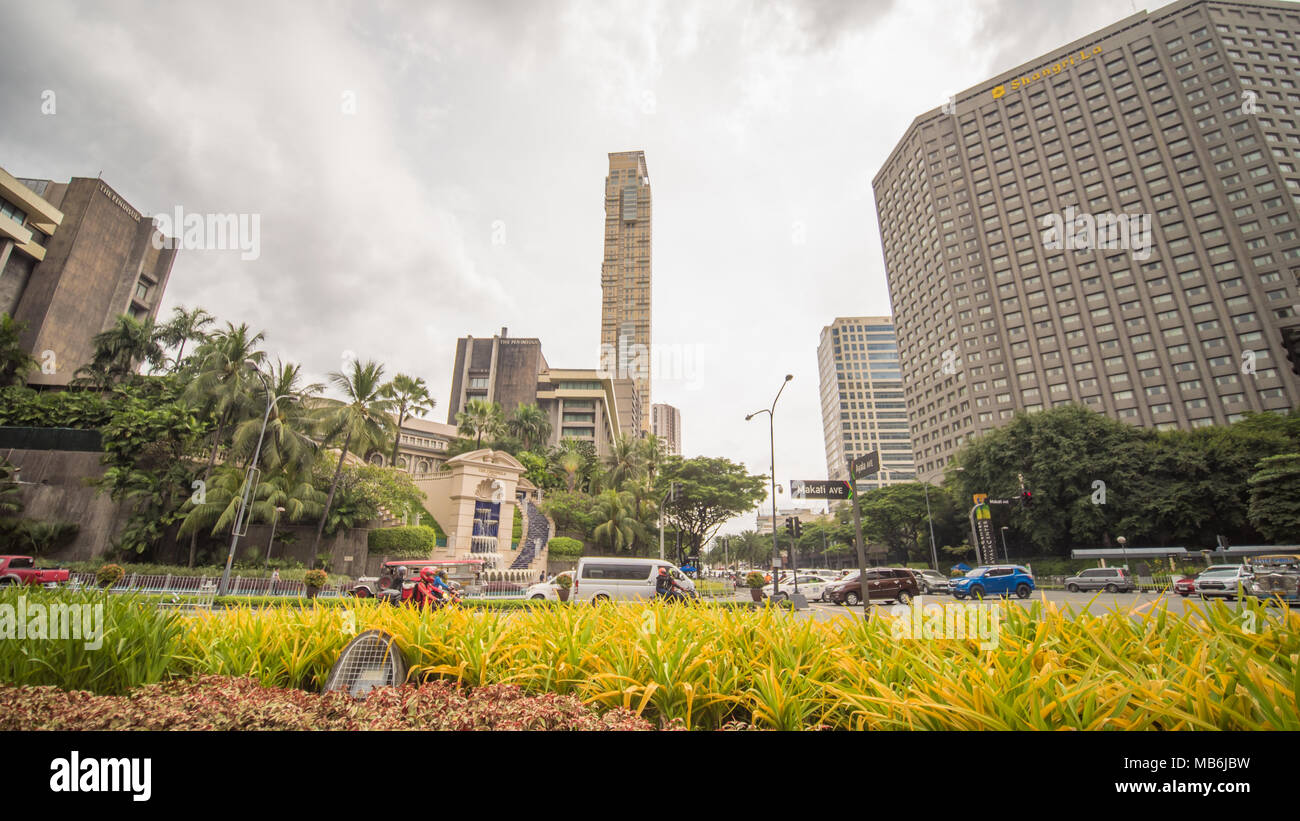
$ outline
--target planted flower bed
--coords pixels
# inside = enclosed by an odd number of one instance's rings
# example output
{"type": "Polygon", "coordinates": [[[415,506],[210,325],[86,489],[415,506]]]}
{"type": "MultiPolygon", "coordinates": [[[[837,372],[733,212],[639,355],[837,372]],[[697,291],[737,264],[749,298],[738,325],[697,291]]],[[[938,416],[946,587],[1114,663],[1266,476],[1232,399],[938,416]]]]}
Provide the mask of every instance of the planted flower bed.
{"type": "Polygon", "coordinates": [[[447,681],[432,681],[419,686],[375,689],[364,701],[339,693],[314,694],[295,689],[263,687],[250,678],[208,676],[140,687],[127,696],[104,696],[49,687],[13,687],[0,685],[0,731],[55,730],[529,730],[653,730],[646,720],[626,710],[594,711],[575,697],[550,694],[532,696],[505,684],[467,690],[447,681]]]}
{"type": "MultiPolygon", "coordinates": [[[[347,640],[364,629],[379,628],[395,637],[416,680],[445,679],[476,689],[507,682],[528,693],[570,696],[597,709],[624,708],[661,725],[675,720],[690,728],[719,728],[737,721],[770,728],[977,729],[1300,729],[1300,615],[1285,608],[1244,605],[1240,612],[1218,602],[1177,614],[1158,606],[1143,611],[1079,612],[1045,603],[1000,605],[997,636],[987,639],[901,639],[887,608],[868,623],[856,618],[823,623],[769,607],[750,610],[704,604],[687,607],[673,604],[529,607],[503,612],[457,609],[424,612],[357,601],[346,607],[237,608],[189,616],[161,612],[131,596],[25,591],[32,602],[104,602],[108,632],[98,651],[76,641],[0,641],[0,681],[124,695],[143,684],[210,675],[250,677],[267,687],[318,691],[347,640]]],[[[0,593],[0,606],[18,599],[13,591],[0,593]]]]}

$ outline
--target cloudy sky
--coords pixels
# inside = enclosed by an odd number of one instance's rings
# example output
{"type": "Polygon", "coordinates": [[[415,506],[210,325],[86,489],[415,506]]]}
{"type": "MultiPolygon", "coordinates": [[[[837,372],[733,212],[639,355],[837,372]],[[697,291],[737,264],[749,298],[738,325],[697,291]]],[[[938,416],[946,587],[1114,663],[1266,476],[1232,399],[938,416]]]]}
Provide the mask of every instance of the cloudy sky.
{"type": "Polygon", "coordinates": [[[826,477],[815,351],[820,330],[835,317],[890,313],[870,180],[913,118],[956,93],[1134,12],[1132,0],[886,0],[775,2],[580,2],[348,3],[70,2],[5,3],[7,42],[0,56],[0,166],[17,176],[59,179],[99,175],[142,212],[249,213],[260,216],[260,256],[244,261],[238,251],[182,251],[161,307],[202,306],[221,318],[266,330],[268,350],[323,377],[349,353],[428,380],[438,404],[432,418],[445,422],[455,338],[468,334],[538,336],[553,367],[596,367],[598,357],[604,178],[611,151],[645,149],[654,194],[654,342],[677,372],[655,381],[653,398],[682,409],[687,455],[725,455],[765,474],[769,463],[766,423],[742,417],[770,403],[785,373],[795,374],[777,412],[777,479],[826,477]]]}

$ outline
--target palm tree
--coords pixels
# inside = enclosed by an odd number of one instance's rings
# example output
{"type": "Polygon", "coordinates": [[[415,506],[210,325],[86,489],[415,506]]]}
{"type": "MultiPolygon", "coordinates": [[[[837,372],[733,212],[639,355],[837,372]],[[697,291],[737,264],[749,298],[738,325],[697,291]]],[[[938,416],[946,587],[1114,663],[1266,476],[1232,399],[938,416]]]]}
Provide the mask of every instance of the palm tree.
{"type": "Polygon", "coordinates": [[[640,457],[650,483],[654,483],[658,471],[666,455],[664,439],[657,435],[651,434],[637,441],[640,447],[640,457]]]}
{"type": "Polygon", "coordinates": [[[578,472],[583,468],[583,460],[581,455],[576,451],[569,449],[564,449],[560,456],[558,462],[565,474],[568,490],[572,492],[575,488],[578,472]]]}
{"type": "Polygon", "coordinates": [[[15,384],[26,384],[27,373],[40,367],[40,363],[25,350],[21,343],[21,336],[27,325],[14,319],[7,313],[0,313],[0,387],[15,384]]]}
{"type": "MultiPolygon", "coordinates": [[[[270,369],[268,380],[273,397],[277,397],[267,419],[260,458],[261,466],[269,472],[284,468],[299,472],[309,470],[316,454],[316,443],[307,435],[314,421],[310,418],[313,411],[301,400],[311,398],[323,391],[325,386],[321,383],[301,384],[302,374],[300,364],[277,361],[270,369]]],[[[250,461],[258,438],[262,433],[262,415],[254,413],[236,425],[232,438],[231,452],[250,461]]]]}
{"type": "Polygon", "coordinates": [[[619,434],[607,459],[609,481],[614,489],[621,489],[627,484],[640,478],[644,470],[640,440],[619,434]]]}
{"type": "Polygon", "coordinates": [[[600,523],[593,529],[593,539],[600,544],[608,544],[615,553],[631,547],[635,539],[637,522],[631,513],[627,495],[613,490],[606,490],[600,494],[593,509],[595,520],[600,523]]]}
{"type": "MultiPolygon", "coordinates": [[[[195,377],[186,388],[184,399],[200,407],[217,423],[213,436],[212,447],[203,477],[205,488],[210,478],[218,455],[229,427],[249,411],[251,388],[260,387],[252,365],[261,364],[266,354],[255,347],[264,340],[263,333],[251,334],[247,324],[237,326],[227,322],[227,328],[206,339],[195,351],[195,377]]],[[[196,553],[197,529],[191,532],[189,567],[193,566],[196,553]]]]}
{"type": "Polygon", "coordinates": [[[173,318],[159,328],[158,339],[165,346],[179,348],[173,363],[172,373],[176,372],[183,362],[186,343],[191,340],[200,341],[206,339],[205,328],[214,322],[216,318],[200,307],[187,312],[183,306],[178,306],[173,309],[173,318]]]}
{"type": "Polygon", "coordinates": [[[500,406],[495,402],[476,398],[468,401],[464,410],[457,413],[455,418],[458,426],[458,433],[463,436],[475,438],[476,448],[480,448],[483,436],[495,437],[501,433],[504,428],[504,417],[500,406]]]}
{"type": "Polygon", "coordinates": [[[545,446],[551,436],[552,428],[549,415],[535,403],[524,403],[516,407],[508,423],[510,433],[521,440],[525,450],[536,452],[545,446]]]}
{"type": "Polygon", "coordinates": [[[436,401],[429,394],[427,385],[424,380],[399,373],[383,389],[384,398],[391,400],[397,413],[397,429],[394,439],[390,464],[396,467],[400,442],[400,430],[409,415],[423,416],[432,411],[436,405],[436,401]]]}
{"type": "Polygon", "coordinates": [[[373,361],[362,363],[352,360],[350,373],[334,372],[329,375],[331,382],[346,396],[344,401],[324,408],[322,413],[323,447],[342,438],[340,454],[313,544],[311,563],[314,567],[315,558],[338,485],[345,459],[352,447],[363,453],[378,443],[386,442],[394,423],[389,413],[392,403],[383,397],[383,366],[373,361]]]}
{"type": "Polygon", "coordinates": [[[159,340],[160,334],[152,318],[138,320],[128,315],[119,315],[112,327],[95,335],[92,339],[94,350],[91,362],[77,370],[72,384],[104,389],[117,384],[134,375],[139,364],[145,362],[156,367],[165,360],[164,350],[159,340]]]}

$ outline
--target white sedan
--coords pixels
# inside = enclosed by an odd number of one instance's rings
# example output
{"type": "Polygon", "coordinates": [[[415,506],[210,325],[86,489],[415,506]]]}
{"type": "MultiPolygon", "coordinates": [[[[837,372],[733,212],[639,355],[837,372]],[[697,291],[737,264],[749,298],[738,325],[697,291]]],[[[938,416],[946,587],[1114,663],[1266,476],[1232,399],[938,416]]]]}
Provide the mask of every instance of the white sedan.
{"type": "Polygon", "coordinates": [[[557,579],[561,576],[567,576],[572,579],[574,571],[566,571],[551,577],[546,581],[533,584],[526,589],[524,597],[529,600],[558,600],[558,588],[557,579]]]}
{"type": "MultiPolygon", "coordinates": [[[[830,580],[825,577],[801,574],[797,578],[798,592],[810,600],[824,600],[824,591],[830,580]]],[[[780,582],[780,589],[776,596],[778,600],[786,600],[794,591],[794,579],[785,579],[780,582]]],[[[769,584],[762,588],[763,597],[771,598],[773,594],[773,585],[769,584]]]]}

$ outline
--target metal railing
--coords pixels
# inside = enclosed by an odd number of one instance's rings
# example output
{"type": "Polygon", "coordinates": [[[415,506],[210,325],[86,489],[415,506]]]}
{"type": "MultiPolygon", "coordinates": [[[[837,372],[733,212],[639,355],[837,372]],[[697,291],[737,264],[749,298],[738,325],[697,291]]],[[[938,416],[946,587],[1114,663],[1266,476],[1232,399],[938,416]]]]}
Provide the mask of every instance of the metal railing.
{"type": "MultiPolygon", "coordinates": [[[[130,573],[110,588],[110,592],[120,593],[167,594],[202,596],[206,594],[208,585],[215,590],[219,582],[219,577],[142,574],[130,573]]],[[[301,597],[306,595],[306,585],[301,581],[252,577],[233,576],[226,596],[268,596],[301,597]]],[[[70,573],[69,585],[79,589],[98,588],[99,584],[95,573],[85,572],[70,573]]],[[[345,583],[324,585],[316,595],[322,598],[337,597],[344,594],[352,585],[345,583]]]]}

